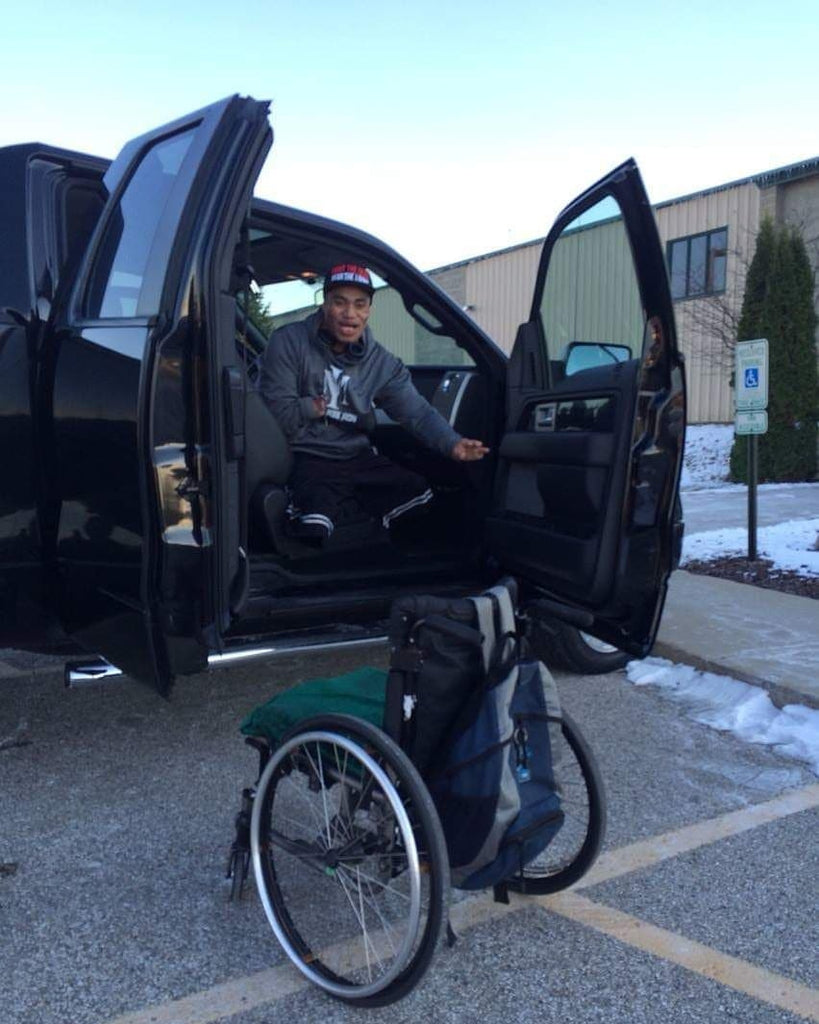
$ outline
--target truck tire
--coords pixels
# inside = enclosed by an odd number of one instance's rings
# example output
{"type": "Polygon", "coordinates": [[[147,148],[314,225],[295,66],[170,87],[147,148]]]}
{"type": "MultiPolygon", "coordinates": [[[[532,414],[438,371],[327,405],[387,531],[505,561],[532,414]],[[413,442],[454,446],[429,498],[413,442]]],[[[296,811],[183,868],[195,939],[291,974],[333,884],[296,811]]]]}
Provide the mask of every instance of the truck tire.
{"type": "Polygon", "coordinates": [[[631,655],[568,624],[553,620],[534,622],[532,637],[533,654],[552,667],[560,667],[579,674],[603,674],[621,669],[632,659],[631,655]]]}

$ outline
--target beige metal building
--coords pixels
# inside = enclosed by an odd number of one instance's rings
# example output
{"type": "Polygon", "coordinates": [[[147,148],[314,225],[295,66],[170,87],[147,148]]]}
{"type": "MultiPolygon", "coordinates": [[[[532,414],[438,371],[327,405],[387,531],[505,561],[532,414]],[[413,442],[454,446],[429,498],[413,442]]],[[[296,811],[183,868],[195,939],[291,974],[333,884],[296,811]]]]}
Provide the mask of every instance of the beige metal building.
{"type": "MultiPolygon", "coordinates": [[[[745,278],[763,215],[801,227],[815,271],[819,265],[819,157],[661,203],[654,208],[666,252],[680,342],[687,360],[690,423],[733,421],[733,397],[729,384],[733,356],[731,352],[743,298],[745,278]]],[[[543,238],[430,271],[430,276],[506,350],[510,351],[518,325],[528,317],[534,280],[543,243],[543,238]]],[[[594,248],[606,246],[612,228],[605,223],[577,234],[577,245],[594,241],[594,248]]],[[[819,309],[819,290],[815,298],[819,309]]]]}

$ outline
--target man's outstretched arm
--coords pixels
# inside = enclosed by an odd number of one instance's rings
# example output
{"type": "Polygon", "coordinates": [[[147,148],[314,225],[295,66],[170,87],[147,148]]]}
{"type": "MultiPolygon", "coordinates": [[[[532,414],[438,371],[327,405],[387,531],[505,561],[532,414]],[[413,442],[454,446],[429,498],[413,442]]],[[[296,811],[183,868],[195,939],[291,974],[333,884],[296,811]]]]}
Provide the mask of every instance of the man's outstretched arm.
{"type": "Polygon", "coordinates": [[[394,359],[395,369],[391,378],[378,395],[376,401],[394,419],[403,425],[428,446],[458,461],[478,461],[489,451],[481,441],[461,438],[431,404],[415,389],[408,371],[401,361],[394,359]]]}

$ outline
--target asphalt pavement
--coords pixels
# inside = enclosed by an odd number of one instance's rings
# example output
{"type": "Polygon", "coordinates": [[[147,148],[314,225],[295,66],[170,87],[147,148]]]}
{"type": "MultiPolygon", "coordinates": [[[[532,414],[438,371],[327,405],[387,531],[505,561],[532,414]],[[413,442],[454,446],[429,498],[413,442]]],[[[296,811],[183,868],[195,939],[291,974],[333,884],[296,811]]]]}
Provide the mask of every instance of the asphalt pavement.
{"type": "MultiPolygon", "coordinates": [[[[807,768],[767,747],[746,743],[692,721],[660,694],[627,683],[621,672],[592,677],[557,674],[561,698],[595,751],[608,796],[609,821],[604,852],[592,871],[570,892],[497,904],[489,893],[453,894],[454,949],[442,945],[421,985],[399,1005],[365,1012],[336,1003],[305,982],[279,951],[252,887],[243,901],[228,903],[224,866],[240,789],[254,778],[255,758],[238,735],[238,723],[249,708],[302,677],[347,671],[363,660],[360,651],[273,659],[267,664],[239,665],[180,680],[170,702],[125,678],[66,692],[55,672],[0,681],[0,737],[26,723],[18,743],[0,750],[0,1022],[12,1024],[273,1024],[278,1022],[404,1024],[412,1022],[538,1024],[690,1024],[724,1020],[755,1024],[790,1024],[819,1019],[816,916],[811,897],[818,867],[813,839],[819,808],[819,784],[807,768]]],[[[362,655],[369,664],[385,664],[384,644],[362,655]]]]}
{"type": "MultiPolygon", "coordinates": [[[[66,692],[61,683],[62,660],[0,651],[0,1020],[5,1024],[266,1024],[290,1020],[354,1023],[366,1015],[334,1002],[303,982],[275,945],[255,897],[228,904],[222,874],[239,788],[251,780],[255,761],[238,737],[237,722],[251,706],[300,677],[343,671],[361,661],[384,662],[386,648],[288,658],[180,680],[171,703],[124,679],[66,692]]],[[[728,1019],[750,1024],[819,1022],[816,919],[810,895],[816,876],[815,832],[819,785],[805,766],[684,719],[676,706],[614,674],[595,677],[557,676],[562,698],[597,753],[608,794],[609,824],[604,853],[589,875],[567,894],[495,904],[488,893],[455,898],[451,916],[460,939],[454,949],[441,948],[425,981],[400,1005],[366,1013],[368,1021],[395,1024],[423,1019],[464,1024],[485,1018],[509,1024],[610,1022],[681,1024],[728,1019]]],[[[655,654],[763,685],[778,703],[819,703],[819,602],[679,571],[673,575],[655,654]]]]}

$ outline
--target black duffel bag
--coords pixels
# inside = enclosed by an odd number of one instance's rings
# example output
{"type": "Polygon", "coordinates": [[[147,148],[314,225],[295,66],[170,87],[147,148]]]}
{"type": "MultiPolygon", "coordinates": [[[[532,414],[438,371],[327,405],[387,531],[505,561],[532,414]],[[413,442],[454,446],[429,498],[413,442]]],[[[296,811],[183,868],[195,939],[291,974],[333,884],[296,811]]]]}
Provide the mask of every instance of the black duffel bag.
{"type": "MultiPolygon", "coordinates": [[[[473,692],[485,685],[487,670],[484,640],[495,635],[491,612],[484,609],[485,622],[481,622],[477,602],[471,598],[443,598],[426,595],[410,595],[394,601],[391,611],[389,631],[391,650],[390,669],[387,684],[384,729],[405,750],[423,777],[427,776],[444,757],[452,727],[465,703],[473,692]]],[[[515,582],[509,578],[501,582],[514,602],[516,590],[515,582]]]]}
{"type": "Polygon", "coordinates": [[[384,726],[386,732],[400,744],[423,776],[431,769],[444,746],[447,734],[467,698],[482,678],[481,633],[477,627],[474,604],[468,599],[447,599],[426,595],[411,595],[394,601],[391,611],[389,633],[391,648],[390,667],[387,684],[384,726]]]}

